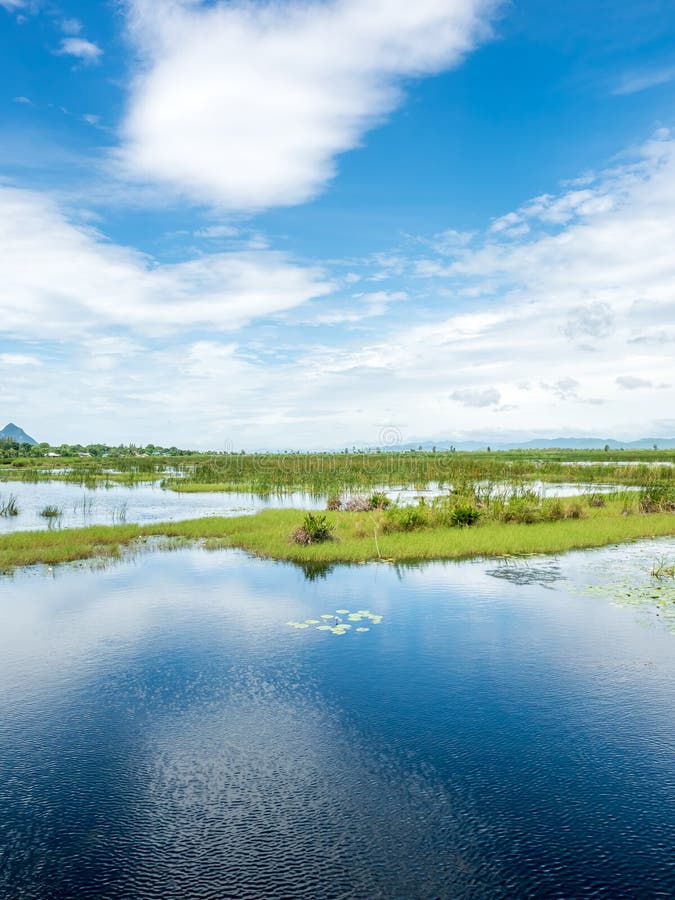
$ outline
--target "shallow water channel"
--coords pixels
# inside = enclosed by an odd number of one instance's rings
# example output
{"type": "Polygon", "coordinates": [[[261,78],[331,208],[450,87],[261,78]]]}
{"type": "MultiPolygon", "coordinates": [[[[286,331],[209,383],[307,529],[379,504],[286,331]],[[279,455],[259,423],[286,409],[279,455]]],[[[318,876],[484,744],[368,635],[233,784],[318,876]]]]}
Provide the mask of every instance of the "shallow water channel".
{"type": "Polygon", "coordinates": [[[513,563],[481,561],[402,568],[373,564],[308,573],[292,565],[252,559],[237,551],[194,548],[144,553],[104,568],[68,566],[28,570],[0,580],[0,897],[44,900],[78,898],[401,898],[670,897],[675,880],[675,637],[656,602],[624,603],[619,583],[647,584],[654,558],[675,558],[674,539],[513,563]],[[337,616],[350,628],[320,631],[337,616]]]}

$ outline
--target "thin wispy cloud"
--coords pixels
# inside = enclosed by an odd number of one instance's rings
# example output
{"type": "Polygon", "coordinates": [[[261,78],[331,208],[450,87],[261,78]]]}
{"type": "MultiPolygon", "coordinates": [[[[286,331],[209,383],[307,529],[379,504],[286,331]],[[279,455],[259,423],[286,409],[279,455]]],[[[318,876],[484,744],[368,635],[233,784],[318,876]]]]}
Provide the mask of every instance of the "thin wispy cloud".
{"type": "Polygon", "coordinates": [[[668,66],[662,68],[656,69],[624,75],[619,84],[615,86],[612,92],[615,95],[630,95],[644,91],[648,89],[672,82],[675,78],[675,66],[668,66]]]}
{"type": "Polygon", "coordinates": [[[0,186],[0,243],[4,249],[0,259],[0,317],[4,333],[17,338],[62,337],[97,333],[113,327],[149,334],[196,331],[199,327],[222,332],[236,330],[251,321],[281,313],[328,293],[332,287],[318,268],[296,265],[280,252],[263,250],[216,253],[197,257],[182,263],[159,265],[152,258],[131,249],[110,243],[89,227],[71,222],[53,201],[37,193],[0,186]]]}

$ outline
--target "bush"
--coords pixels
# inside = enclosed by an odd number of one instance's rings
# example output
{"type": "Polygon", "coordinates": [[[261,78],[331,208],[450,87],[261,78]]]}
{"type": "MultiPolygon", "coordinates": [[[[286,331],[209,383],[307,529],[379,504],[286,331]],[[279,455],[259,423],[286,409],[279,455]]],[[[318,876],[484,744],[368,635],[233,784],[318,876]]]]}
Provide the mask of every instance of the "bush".
{"type": "Polygon", "coordinates": [[[409,531],[424,527],[429,524],[429,511],[427,506],[422,502],[416,506],[393,507],[386,511],[383,526],[384,532],[409,531]]]}
{"type": "Polygon", "coordinates": [[[329,496],[327,500],[327,510],[332,511],[336,511],[342,509],[342,501],[339,495],[334,494],[329,496]]]}
{"type": "Polygon", "coordinates": [[[297,527],[293,532],[290,539],[294,543],[308,545],[318,543],[322,543],[333,539],[334,525],[328,522],[326,516],[311,513],[307,513],[305,517],[302,525],[297,527]]]}
{"type": "Polygon", "coordinates": [[[452,526],[461,527],[472,526],[477,522],[480,516],[479,512],[475,507],[467,505],[459,505],[453,509],[450,515],[450,522],[452,526]]]}
{"type": "Polygon", "coordinates": [[[582,505],[578,501],[574,501],[568,505],[565,511],[565,518],[570,519],[579,519],[584,518],[584,511],[582,505]]]}
{"type": "Polygon", "coordinates": [[[545,514],[548,519],[552,521],[557,521],[562,520],[565,516],[565,510],[560,499],[556,498],[549,501],[545,508],[545,514]]]}
{"type": "Polygon", "coordinates": [[[671,512],[675,511],[675,488],[667,485],[653,485],[640,492],[639,499],[639,510],[644,513],[671,512]]]}
{"type": "Polygon", "coordinates": [[[391,505],[391,501],[383,492],[374,492],[369,498],[371,509],[388,509],[391,505]]]}
{"type": "Polygon", "coordinates": [[[502,508],[500,512],[499,518],[506,522],[513,522],[523,524],[530,524],[539,521],[543,518],[543,511],[541,498],[533,491],[528,491],[530,490],[510,496],[502,508]]]}
{"type": "Polygon", "coordinates": [[[600,494],[594,494],[596,493],[588,495],[588,505],[593,508],[603,508],[606,504],[605,498],[600,494]]]}

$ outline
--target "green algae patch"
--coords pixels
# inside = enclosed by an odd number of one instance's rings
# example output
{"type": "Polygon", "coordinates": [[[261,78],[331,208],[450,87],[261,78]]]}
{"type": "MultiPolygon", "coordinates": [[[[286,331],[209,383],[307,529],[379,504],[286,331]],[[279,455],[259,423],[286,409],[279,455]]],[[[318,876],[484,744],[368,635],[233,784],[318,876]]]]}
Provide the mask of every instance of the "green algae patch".
{"type": "Polygon", "coordinates": [[[645,614],[648,620],[657,621],[675,636],[675,571],[669,566],[654,564],[649,569],[644,559],[637,563],[616,566],[609,572],[604,572],[602,582],[583,586],[568,585],[569,590],[588,597],[605,599],[613,606],[619,609],[631,609],[636,612],[645,614]]]}

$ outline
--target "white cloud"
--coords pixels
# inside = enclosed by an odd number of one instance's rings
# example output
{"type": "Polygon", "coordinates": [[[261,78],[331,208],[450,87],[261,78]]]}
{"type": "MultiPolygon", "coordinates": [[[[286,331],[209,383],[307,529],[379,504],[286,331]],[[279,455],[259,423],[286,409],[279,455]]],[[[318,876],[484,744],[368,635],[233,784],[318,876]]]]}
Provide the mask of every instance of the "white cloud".
{"type": "Polygon", "coordinates": [[[612,92],[615,95],[629,95],[637,93],[653,87],[668,83],[675,79],[675,67],[669,66],[656,69],[626,74],[612,92]]]}
{"type": "Polygon", "coordinates": [[[616,378],[616,383],[621,387],[628,390],[634,390],[642,388],[648,388],[653,386],[652,382],[646,379],[634,376],[620,376],[616,378]]]}
{"type": "Polygon", "coordinates": [[[25,0],[0,0],[0,6],[9,12],[11,12],[21,8],[25,5],[25,0]]]}
{"type": "MultiPolygon", "coordinates": [[[[271,251],[218,253],[169,266],[107,242],[90,229],[71,224],[47,199],[21,191],[0,190],[0,326],[17,339],[11,352],[37,355],[35,340],[53,337],[68,342],[69,354],[53,359],[55,342],[46,345],[51,390],[46,393],[28,366],[7,368],[0,379],[0,400],[28,410],[59,439],[64,420],[85,439],[185,442],[207,447],[337,447],[357,441],[377,443],[383,422],[394,423],[406,441],[411,437],[498,439],[498,434],[573,434],[622,437],[667,436],[673,425],[662,412],[673,407],[672,362],[675,333],[675,140],[663,135],[589,180],[580,199],[578,186],[525,203],[516,211],[531,227],[526,236],[502,236],[489,229],[466,242],[454,240],[451,254],[442,241],[426,279],[416,277],[416,262],[398,249],[368,262],[378,272],[388,270],[387,290],[355,295],[336,277],[341,293],[280,320],[274,316],[330,291],[327,277],[271,251]],[[325,331],[300,329],[317,312],[359,316],[325,331]],[[409,297],[389,307],[388,315],[370,319],[364,313],[400,293],[409,297]],[[265,329],[232,332],[232,328],[264,314],[265,329]],[[92,399],[84,411],[80,399],[84,382],[92,399]],[[247,279],[234,277],[244,265],[251,267],[247,279]],[[638,388],[627,378],[650,382],[638,388]]],[[[411,242],[431,255],[434,240],[411,242]]],[[[359,267],[360,285],[368,284],[368,269],[359,267]]],[[[356,264],[349,260],[342,269],[353,273],[356,264]]]]}
{"type": "Polygon", "coordinates": [[[83,25],[77,18],[67,18],[62,20],[60,24],[61,30],[64,34],[75,35],[81,33],[83,25]]]}
{"type": "Polygon", "coordinates": [[[282,253],[269,250],[209,254],[182,263],[158,265],[154,260],[135,251],[109,243],[91,228],[70,223],[48,197],[0,185],[0,332],[17,336],[63,336],[119,327],[154,333],[205,328],[223,331],[235,329],[252,320],[282,312],[329,292],[331,287],[317,268],[304,268],[290,262],[282,253]]]}
{"type": "Polygon", "coordinates": [[[130,33],[142,62],[133,87],[119,156],[128,174],[165,183],[201,202],[245,210],[300,203],[314,197],[335,174],[337,155],[358,146],[365,133],[402,101],[401,80],[435,73],[455,65],[488,33],[488,19],[502,0],[335,0],[276,4],[242,2],[205,4],[196,0],[128,0],[130,33]]]}
{"type": "Polygon", "coordinates": [[[465,388],[452,392],[451,398],[466,407],[483,408],[498,405],[501,399],[500,393],[497,389],[493,388],[480,389],[476,388],[465,388]]]}
{"type": "Polygon", "coordinates": [[[95,43],[82,38],[72,37],[62,39],[58,55],[70,55],[79,59],[86,64],[93,64],[98,62],[103,53],[102,49],[95,43]]]}
{"type": "Polygon", "coordinates": [[[0,353],[0,366],[13,367],[39,366],[42,364],[39,358],[31,355],[19,353],[0,353]]]}

